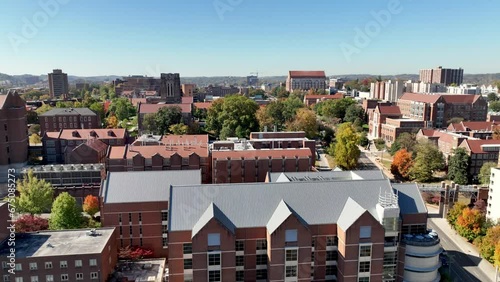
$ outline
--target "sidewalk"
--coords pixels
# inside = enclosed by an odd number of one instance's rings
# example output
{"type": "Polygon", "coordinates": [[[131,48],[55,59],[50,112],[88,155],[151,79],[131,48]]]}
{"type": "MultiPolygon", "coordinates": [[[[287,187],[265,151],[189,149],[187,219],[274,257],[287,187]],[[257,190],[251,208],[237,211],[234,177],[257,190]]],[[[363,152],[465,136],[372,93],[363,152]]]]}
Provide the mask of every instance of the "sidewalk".
{"type": "MultiPolygon", "coordinates": [[[[378,169],[382,170],[385,175],[390,179],[394,179],[394,177],[392,173],[386,168],[385,168],[383,164],[376,160],[377,157],[372,154],[375,153],[375,154],[379,153],[379,151],[371,149],[372,150],[367,150],[364,148],[360,146],[359,147],[359,148],[371,162],[376,165],[378,169]]],[[[373,146],[374,148],[374,145],[373,145],[369,147],[371,148],[373,146]]]]}
{"type": "MultiPolygon", "coordinates": [[[[481,257],[479,253],[472,244],[466,241],[466,240],[456,233],[456,231],[451,228],[446,219],[442,218],[428,218],[441,230],[437,230],[446,234],[460,249],[464,254],[475,256],[480,258],[481,257]]],[[[494,266],[484,259],[481,258],[481,260],[478,266],[488,277],[495,277],[495,270],[494,266]]]]}

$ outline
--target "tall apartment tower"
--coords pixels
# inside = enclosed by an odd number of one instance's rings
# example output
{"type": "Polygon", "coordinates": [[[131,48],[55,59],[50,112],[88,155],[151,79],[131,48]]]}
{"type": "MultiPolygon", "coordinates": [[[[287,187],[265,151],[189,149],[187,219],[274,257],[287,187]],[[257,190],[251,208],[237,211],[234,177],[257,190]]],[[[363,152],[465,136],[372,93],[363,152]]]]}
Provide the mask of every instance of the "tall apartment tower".
{"type": "Polygon", "coordinates": [[[462,84],[463,80],[463,68],[455,69],[450,69],[442,68],[442,65],[434,69],[421,69],[419,73],[420,77],[420,81],[426,83],[442,83],[446,85],[450,85],[450,84],[454,83],[458,85],[462,84]]]}
{"type": "Polygon", "coordinates": [[[62,72],[62,70],[58,69],[54,69],[53,72],[48,74],[49,90],[49,94],[51,98],[57,98],[65,94],[68,94],[69,90],[69,86],[67,74],[62,72]]]}
{"type": "Polygon", "coordinates": [[[165,102],[170,103],[181,103],[181,91],[180,77],[179,73],[161,73],[160,86],[160,95],[165,102]]]}
{"type": "Polygon", "coordinates": [[[8,169],[18,169],[24,166],[28,159],[28,139],[26,113],[26,105],[23,99],[14,91],[10,91],[5,95],[0,95],[0,170],[6,172],[2,175],[0,175],[0,183],[7,182],[7,173],[8,169]]]}

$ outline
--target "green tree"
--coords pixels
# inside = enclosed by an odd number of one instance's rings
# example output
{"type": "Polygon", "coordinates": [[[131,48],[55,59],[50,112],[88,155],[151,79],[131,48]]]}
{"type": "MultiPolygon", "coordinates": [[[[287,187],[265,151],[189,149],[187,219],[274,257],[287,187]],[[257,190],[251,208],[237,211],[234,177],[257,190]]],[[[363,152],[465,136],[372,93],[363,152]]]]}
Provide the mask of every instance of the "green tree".
{"type": "Polygon", "coordinates": [[[365,114],[364,109],[360,106],[356,104],[352,104],[347,107],[344,118],[344,122],[350,122],[354,124],[359,124],[359,126],[361,126],[365,120],[365,114]]]}
{"type": "Polygon", "coordinates": [[[276,87],[271,90],[271,94],[276,97],[279,98],[287,98],[290,94],[286,89],[285,87],[279,86],[277,87],[276,87]]]}
{"type": "Polygon", "coordinates": [[[207,128],[214,131],[217,136],[218,134],[221,140],[231,136],[238,137],[248,137],[252,131],[257,131],[260,126],[256,117],[256,113],[259,108],[258,104],[254,101],[246,97],[239,95],[233,95],[220,99],[213,103],[207,114],[207,128]]]}
{"type": "Polygon", "coordinates": [[[287,131],[305,131],[306,137],[311,138],[315,138],[318,134],[318,126],[316,116],[312,110],[307,109],[303,108],[298,110],[295,119],[292,121],[287,123],[287,131]]]}
{"type": "Polygon", "coordinates": [[[169,131],[176,135],[180,135],[187,134],[188,132],[189,127],[186,125],[182,123],[178,123],[180,124],[175,124],[170,126],[169,129],[169,131]]]}
{"type": "Polygon", "coordinates": [[[124,98],[119,98],[114,100],[113,100],[111,104],[108,109],[108,112],[114,113],[118,119],[119,120],[123,120],[133,116],[136,114],[136,109],[129,100],[130,99],[124,98]]]}
{"type": "Polygon", "coordinates": [[[431,180],[433,176],[434,171],[443,169],[445,162],[444,157],[441,151],[433,144],[429,142],[422,142],[417,145],[416,156],[414,164],[410,171],[410,175],[411,179],[416,180],[420,182],[427,182],[431,180]]]}
{"type": "Polygon", "coordinates": [[[463,185],[468,184],[468,175],[469,157],[466,152],[464,148],[458,148],[454,150],[454,151],[452,156],[449,161],[448,172],[448,179],[453,181],[458,184],[463,185]]]}
{"type": "Polygon", "coordinates": [[[181,108],[177,106],[172,106],[174,107],[162,107],[155,115],[155,122],[158,134],[163,135],[167,134],[171,125],[177,124],[181,123],[182,117],[182,112],[181,108]]]}
{"type": "Polygon", "coordinates": [[[488,107],[489,111],[496,112],[500,112],[500,101],[492,101],[494,102],[490,102],[488,107]]]}
{"type": "Polygon", "coordinates": [[[284,106],[283,113],[283,117],[285,122],[290,121],[295,118],[296,115],[298,110],[305,107],[304,103],[303,105],[303,100],[298,97],[294,95],[290,95],[290,97],[284,100],[283,103],[283,108],[284,106]]]}
{"type": "Polygon", "coordinates": [[[51,184],[42,179],[41,180],[35,177],[34,173],[30,170],[24,177],[20,182],[18,179],[17,185],[17,189],[20,195],[14,199],[17,214],[18,213],[28,213],[32,215],[40,214],[49,210],[51,206],[53,199],[54,191],[51,184]]]}
{"type": "Polygon", "coordinates": [[[43,104],[41,107],[37,108],[36,112],[39,116],[40,115],[51,110],[53,108],[48,104],[43,104]]]}
{"type": "Polygon", "coordinates": [[[458,218],[462,213],[462,212],[466,207],[467,209],[467,205],[463,203],[458,202],[453,205],[452,209],[449,210],[447,215],[446,216],[448,222],[451,226],[451,227],[455,228],[456,222],[458,218]]]}
{"type": "Polygon", "coordinates": [[[487,101],[489,102],[498,101],[499,99],[497,95],[498,94],[491,92],[493,93],[489,93],[487,96],[487,101]]]}
{"type": "Polygon", "coordinates": [[[156,114],[152,113],[149,113],[144,116],[142,120],[142,127],[144,132],[156,134],[158,131],[158,129],[156,125],[156,114]]]}
{"type": "Polygon", "coordinates": [[[479,180],[481,184],[485,185],[489,185],[490,183],[491,168],[493,168],[497,167],[497,163],[493,162],[487,162],[483,164],[480,170],[479,176],[479,180]]]}
{"type": "Polygon", "coordinates": [[[348,98],[344,98],[342,99],[332,100],[328,100],[320,103],[324,103],[320,114],[326,117],[333,118],[337,118],[341,120],[345,119],[346,112],[348,107],[356,103],[354,99],[348,98]]]}
{"type": "Polygon", "coordinates": [[[63,192],[56,198],[52,206],[52,209],[49,221],[49,228],[53,230],[68,229],[75,229],[80,228],[83,222],[83,218],[81,213],[81,209],[77,205],[76,199],[66,192],[63,192]]]}
{"type": "Polygon", "coordinates": [[[40,125],[38,124],[34,124],[30,126],[29,131],[32,134],[38,134],[40,131],[40,125]]]}
{"type": "Polygon", "coordinates": [[[29,139],[29,143],[32,144],[38,144],[42,143],[42,139],[41,138],[38,134],[34,133],[30,135],[29,139]]]}
{"type": "Polygon", "coordinates": [[[360,155],[360,151],[358,147],[359,137],[351,123],[343,123],[338,127],[336,135],[336,143],[334,153],[334,157],[337,164],[340,168],[347,170],[351,170],[357,168],[358,160],[360,155]]]}
{"type": "Polygon", "coordinates": [[[201,120],[205,120],[207,116],[207,109],[203,109],[194,107],[193,116],[193,117],[198,119],[201,120]]]}
{"type": "Polygon", "coordinates": [[[35,110],[28,110],[26,113],[27,123],[30,124],[35,124],[39,123],[38,114],[35,110]]]}
{"type": "Polygon", "coordinates": [[[366,132],[362,132],[360,136],[360,138],[359,145],[363,147],[364,147],[368,146],[369,142],[369,140],[367,136],[367,133],[366,132]]]}
{"type": "Polygon", "coordinates": [[[105,112],[103,103],[97,101],[92,103],[87,107],[91,110],[96,113],[99,117],[101,121],[104,121],[105,116],[105,112]]]}
{"type": "Polygon", "coordinates": [[[399,135],[391,146],[389,151],[391,155],[393,155],[398,151],[401,149],[405,149],[409,152],[414,152],[417,144],[416,138],[415,134],[404,132],[399,135]]]}
{"type": "Polygon", "coordinates": [[[249,91],[249,92],[248,96],[251,97],[257,96],[259,95],[263,97],[265,97],[265,91],[261,89],[257,89],[251,88],[249,91]]]}

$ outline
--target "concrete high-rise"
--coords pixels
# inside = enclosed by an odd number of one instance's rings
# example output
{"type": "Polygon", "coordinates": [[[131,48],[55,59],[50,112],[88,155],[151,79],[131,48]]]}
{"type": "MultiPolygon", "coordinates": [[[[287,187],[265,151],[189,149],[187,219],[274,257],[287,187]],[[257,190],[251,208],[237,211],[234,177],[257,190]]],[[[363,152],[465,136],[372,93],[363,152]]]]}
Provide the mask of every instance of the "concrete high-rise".
{"type": "Polygon", "coordinates": [[[160,95],[165,102],[170,103],[181,103],[181,90],[180,77],[179,73],[162,73],[160,80],[160,95]]]}
{"type": "Polygon", "coordinates": [[[421,69],[419,73],[420,75],[420,81],[426,83],[442,83],[446,85],[454,84],[458,85],[462,84],[463,80],[463,69],[459,68],[460,69],[449,69],[443,68],[440,66],[434,69],[421,69]]]}
{"type": "Polygon", "coordinates": [[[53,72],[48,74],[49,90],[49,94],[51,98],[57,98],[63,95],[67,95],[69,92],[69,86],[67,74],[62,72],[62,70],[58,69],[54,69],[53,72]]]}

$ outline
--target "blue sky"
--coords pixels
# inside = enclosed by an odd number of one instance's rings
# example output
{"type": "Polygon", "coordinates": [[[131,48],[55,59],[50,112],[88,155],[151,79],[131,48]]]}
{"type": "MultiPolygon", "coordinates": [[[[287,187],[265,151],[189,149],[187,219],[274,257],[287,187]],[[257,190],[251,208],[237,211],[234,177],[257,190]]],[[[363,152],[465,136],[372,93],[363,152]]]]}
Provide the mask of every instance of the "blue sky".
{"type": "Polygon", "coordinates": [[[318,0],[314,1],[282,0],[153,0],[146,1],[118,0],[2,0],[0,4],[0,72],[11,74],[37,74],[48,73],[54,68],[61,68],[70,75],[119,75],[140,74],[156,76],[161,72],[178,72],[183,76],[247,75],[258,70],[261,76],[284,75],[291,69],[325,70],[328,75],[359,73],[384,74],[417,73],[418,69],[438,66],[461,67],[468,73],[487,73],[500,72],[500,38],[498,28],[500,24],[500,1],[494,0],[318,0]],[[43,3],[52,3],[49,9],[43,9],[43,3]],[[375,14],[391,16],[380,19],[375,14]]]}

